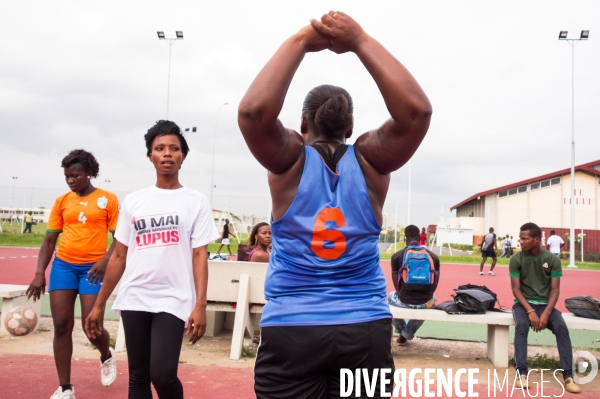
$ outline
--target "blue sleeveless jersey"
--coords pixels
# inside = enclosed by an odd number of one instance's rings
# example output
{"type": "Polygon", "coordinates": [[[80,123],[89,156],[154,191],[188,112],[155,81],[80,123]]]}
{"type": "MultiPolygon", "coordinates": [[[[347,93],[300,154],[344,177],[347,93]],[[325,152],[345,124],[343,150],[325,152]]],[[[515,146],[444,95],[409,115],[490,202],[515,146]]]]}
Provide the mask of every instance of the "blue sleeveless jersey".
{"type": "Polygon", "coordinates": [[[372,209],[363,173],[357,161],[353,146],[349,146],[337,166],[337,173],[331,171],[314,148],[305,146],[305,164],[297,194],[290,207],[281,219],[272,223],[272,248],[265,284],[265,296],[268,301],[263,310],[260,327],[277,326],[330,325],[358,323],[392,317],[386,299],[386,281],[379,263],[378,241],[381,228],[372,209]]]}

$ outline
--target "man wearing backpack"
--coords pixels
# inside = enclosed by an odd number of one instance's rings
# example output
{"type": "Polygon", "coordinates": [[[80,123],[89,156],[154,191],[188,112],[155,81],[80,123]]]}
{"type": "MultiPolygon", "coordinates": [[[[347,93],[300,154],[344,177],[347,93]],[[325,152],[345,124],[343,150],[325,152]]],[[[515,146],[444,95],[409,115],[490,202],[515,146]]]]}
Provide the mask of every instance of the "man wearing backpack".
{"type": "MultiPolygon", "coordinates": [[[[389,294],[388,300],[391,305],[404,308],[423,309],[431,309],[435,304],[436,300],[434,293],[437,287],[439,280],[440,263],[436,254],[418,245],[420,237],[418,227],[409,224],[405,229],[407,247],[394,254],[391,259],[392,279],[396,290],[389,294]]],[[[416,331],[422,326],[424,320],[415,320],[393,319],[394,330],[399,334],[395,342],[404,346],[408,340],[412,340],[416,331]]]]}
{"type": "Polygon", "coordinates": [[[574,381],[572,368],[573,356],[571,343],[568,328],[560,312],[555,308],[560,292],[560,278],[562,274],[561,261],[554,255],[541,247],[541,230],[535,223],[527,223],[520,227],[520,242],[522,251],[518,253],[510,259],[509,270],[513,295],[516,299],[513,308],[513,317],[515,321],[515,335],[514,340],[515,366],[520,375],[519,388],[527,388],[528,384],[527,349],[527,338],[530,327],[537,333],[547,328],[554,334],[556,338],[565,389],[572,393],[580,393],[580,388],[574,381]]]}
{"type": "Polygon", "coordinates": [[[483,268],[486,261],[488,257],[492,257],[492,262],[490,270],[488,273],[492,276],[496,276],[493,271],[497,261],[497,256],[496,251],[497,249],[496,236],[494,232],[494,228],[490,227],[489,229],[489,233],[484,236],[480,245],[482,257],[482,260],[480,266],[480,275],[484,275],[483,268]]]}

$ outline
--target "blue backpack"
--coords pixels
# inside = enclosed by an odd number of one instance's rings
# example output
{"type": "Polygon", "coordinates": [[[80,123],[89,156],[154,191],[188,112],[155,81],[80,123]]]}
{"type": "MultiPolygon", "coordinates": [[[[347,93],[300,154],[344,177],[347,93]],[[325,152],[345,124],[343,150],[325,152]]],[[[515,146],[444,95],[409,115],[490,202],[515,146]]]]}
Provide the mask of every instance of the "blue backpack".
{"type": "Polygon", "coordinates": [[[409,290],[418,290],[416,291],[430,290],[431,286],[437,283],[437,276],[440,274],[435,269],[433,258],[429,254],[424,247],[418,246],[408,246],[405,250],[399,275],[399,279],[403,280],[405,288],[409,290]]]}

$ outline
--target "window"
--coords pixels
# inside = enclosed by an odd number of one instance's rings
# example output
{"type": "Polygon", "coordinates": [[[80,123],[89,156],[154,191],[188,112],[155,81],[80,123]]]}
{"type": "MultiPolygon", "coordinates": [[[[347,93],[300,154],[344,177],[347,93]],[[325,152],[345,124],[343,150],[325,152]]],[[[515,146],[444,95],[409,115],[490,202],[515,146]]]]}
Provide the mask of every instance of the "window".
{"type": "Polygon", "coordinates": [[[541,186],[542,188],[550,186],[550,180],[546,180],[541,182],[541,186]]]}
{"type": "Polygon", "coordinates": [[[504,197],[508,195],[508,193],[505,189],[504,191],[501,191],[498,193],[499,197],[504,197]]]}
{"type": "Polygon", "coordinates": [[[537,183],[532,183],[530,187],[531,190],[535,190],[540,188],[540,182],[535,182],[537,183]]]}
{"type": "Polygon", "coordinates": [[[559,177],[557,178],[555,178],[551,179],[551,185],[556,185],[561,183],[561,178],[559,177]]]}
{"type": "Polygon", "coordinates": [[[522,186],[518,187],[518,193],[522,193],[527,191],[527,185],[522,186]]]}
{"type": "Polygon", "coordinates": [[[508,190],[508,194],[511,195],[517,194],[517,188],[513,188],[508,190]]]}

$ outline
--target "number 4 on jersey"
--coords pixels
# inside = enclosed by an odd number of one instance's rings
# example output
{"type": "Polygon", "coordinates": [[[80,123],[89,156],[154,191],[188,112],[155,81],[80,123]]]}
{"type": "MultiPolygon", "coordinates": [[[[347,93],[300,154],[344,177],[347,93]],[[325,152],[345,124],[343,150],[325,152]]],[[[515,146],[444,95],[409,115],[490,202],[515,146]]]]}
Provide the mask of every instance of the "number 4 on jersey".
{"type": "Polygon", "coordinates": [[[83,224],[85,224],[87,219],[87,216],[86,218],[83,211],[79,214],[78,221],[79,221],[83,224]]]}
{"type": "Polygon", "coordinates": [[[324,208],[316,217],[311,245],[312,251],[320,258],[330,260],[334,260],[340,257],[346,251],[346,237],[341,231],[332,229],[325,229],[326,222],[334,222],[338,228],[345,226],[345,218],[342,212],[339,208],[324,208]],[[326,241],[328,245],[325,247],[326,241]]]}

